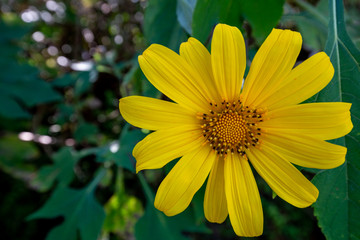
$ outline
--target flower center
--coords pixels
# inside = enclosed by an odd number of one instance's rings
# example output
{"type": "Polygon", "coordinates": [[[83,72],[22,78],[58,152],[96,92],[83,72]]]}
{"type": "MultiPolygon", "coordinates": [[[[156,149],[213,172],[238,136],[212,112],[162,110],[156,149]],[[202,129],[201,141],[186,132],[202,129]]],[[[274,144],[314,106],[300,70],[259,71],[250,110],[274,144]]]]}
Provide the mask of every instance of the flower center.
{"type": "Polygon", "coordinates": [[[259,138],[261,135],[261,129],[257,126],[259,122],[263,122],[263,115],[264,111],[260,109],[251,108],[242,104],[240,100],[232,103],[224,101],[220,104],[214,103],[210,103],[210,108],[209,113],[205,113],[201,114],[201,127],[203,131],[203,135],[212,148],[221,156],[226,155],[229,153],[237,153],[245,157],[245,149],[251,147],[255,147],[260,143],[259,138]]]}

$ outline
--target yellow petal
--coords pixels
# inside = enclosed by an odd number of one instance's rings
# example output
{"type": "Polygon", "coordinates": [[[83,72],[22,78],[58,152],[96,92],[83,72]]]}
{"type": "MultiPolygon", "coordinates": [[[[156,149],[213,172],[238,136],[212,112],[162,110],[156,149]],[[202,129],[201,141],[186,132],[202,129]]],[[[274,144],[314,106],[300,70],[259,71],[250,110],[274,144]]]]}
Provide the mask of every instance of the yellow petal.
{"type": "Polygon", "coordinates": [[[286,106],[293,105],[300,103],[311,97],[325,87],[331,80],[334,73],[334,69],[328,56],[324,52],[320,52],[311,57],[292,70],[287,77],[283,80],[283,84],[271,95],[265,97],[260,101],[258,101],[258,105],[267,107],[269,109],[274,109],[286,106]]]}
{"type": "Polygon", "coordinates": [[[309,135],[315,138],[326,140],[338,138],[343,136],[350,132],[353,126],[351,120],[350,111],[351,103],[343,103],[338,102],[334,103],[313,103],[296,105],[285,107],[268,112],[266,115],[267,120],[260,124],[258,126],[266,130],[273,129],[274,131],[281,130],[290,134],[295,133],[309,135]]]}
{"type": "Polygon", "coordinates": [[[217,158],[211,171],[207,184],[205,193],[204,204],[204,211],[206,219],[211,222],[222,223],[226,218],[228,214],[227,205],[224,187],[224,159],[220,158],[217,158]]]}
{"type": "Polygon", "coordinates": [[[297,165],[310,168],[326,169],[334,168],[344,163],[347,150],[345,147],[329,143],[323,140],[316,139],[312,137],[305,135],[294,133],[288,133],[284,131],[275,130],[271,129],[262,136],[263,141],[261,144],[265,145],[272,149],[289,161],[297,165]]]}
{"type": "Polygon", "coordinates": [[[224,24],[219,24],[215,27],[211,47],[211,61],[215,82],[222,100],[231,101],[236,101],[239,99],[243,77],[246,65],[246,55],[244,39],[240,31],[236,27],[232,27],[224,24]]]}
{"type": "Polygon", "coordinates": [[[216,157],[216,155],[209,146],[206,145],[202,147],[199,147],[195,150],[183,156],[166,177],[162,182],[158,189],[155,199],[155,207],[163,212],[168,216],[173,216],[185,210],[190,203],[194,195],[204,183],[212,167],[216,157]]]}
{"type": "Polygon", "coordinates": [[[195,115],[184,108],[177,104],[157,99],[145,97],[137,96],[131,96],[120,99],[119,106],[121,114],[126,121],[135,126],[141,128],[152,130],[190,124],[191,125],[199,124],[197,120],[195,115]]]}
{"type": "Polygon", "coordinates": [[[182,43],[180,46],[180,56],[186,59],[186,60],[201,77],[198,81],[204,81],[208,91],[213,101],[217,102],[221,102],[221,99],[219,97],[214,80],[211,63],[211,58],[210,54],[203,44],[194,38],[190,37],[187,42],[182,43]]]}
{"type": "Polygon", "coordinates": [[[237,154],[230,154],[225,160],[224,172],[225,178],[225,190],[230,220],[236,234],[242,236],[252,237],[261,235],[263,231],[263,216],[262,207],[258,190],[255,180],[250,167],[248,161],[237,154]]]}
{"type": "Polygon", "coordinates": [[[199,147],[205,140],[197,126],[182,126],[178,127],[163,129],[159,130],[150,134],[141,141],[134,147],[133,151],[133,155],[136,160],[136,171],[138,172],[144,169],[155,169],[160,168],[172,160],[176,158],[180,157],[189,152],[199,147]]]}
{"type": "Polygon", "coordinates": [[[307,207],[316,201],[319,193],[318,189],[307,179],[290,163],[277,153],[267,146],[264,146],[260,149],[254,147],[251,151],[247,151],[247,155],[255,169],[268,184],[277,195],[294,206],[301,208],[307,207]]]}
{"type": "Polygon", "coordinates": [[[276,89],[291,70],[295,63],[298,55],[301,49],[302,41],[301,35],[297,32],[287,30],[273,29],[273,30],[262,45],[256,54],[251,64],[250,69],[244,84],[243,95],[243,100],[246,105],[257,105],[268,95],[272,95],[276,89]]]}
{"type": "Polygon", "coordinates": [[[203,112],[208,110],[209,98],[209,94],[206,90],[206,86],[204,82],[198,80],[202,77],[190,66],[186,60],[171,50],[163,46],[157,44],[153,44],[138,58],[141,69],[149,81],[159,90],[174,101],[187,108],[196,112],[203,112]]]}

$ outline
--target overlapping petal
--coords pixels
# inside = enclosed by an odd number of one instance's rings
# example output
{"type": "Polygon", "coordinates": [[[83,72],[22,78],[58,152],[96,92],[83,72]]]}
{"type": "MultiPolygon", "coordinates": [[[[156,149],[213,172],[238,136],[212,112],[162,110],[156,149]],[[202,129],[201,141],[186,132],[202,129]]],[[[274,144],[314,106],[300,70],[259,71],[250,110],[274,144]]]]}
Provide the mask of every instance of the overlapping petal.
{"type": "Polygon", "coordinates": [[[240,236],[258,236],[262,234],[263,228],[263,216],[262,207],[258,190],[255,180],[250,167],[248,161],[236,154],[230,154],[225,160],[224,172],[225,178],[225,190],[230,220],[236,234],[240,236]]]}
{"type": "Polygon", "coordinates": [[[177,104],[157,99],[145,97],[137,96],[129,96],[121,99],[119,105],[121,114],[126,121],[135,126],[151,130],[157,130],[163,128],[185,125],[192,125],[199,124],[193,113],[177,104]]]}
{"type": "Polygon", "coordinates": [[[332,103],[314,103],[295,105],[269,111],[266,115],[267,120],[259,125],[262,129],[283,132],[285,134],[290,134],[294,133],[307,135],[324,140],[335,139],[343,136],[350,132],[353,126],[351,120],[350,111],[351,103],[345,103],[336,102],[332,103]]]}
{"type": "Polygon", "coordinates": [[[262,98],[256,103],[260,106],[266,106],[270,110],[297,104],[302,102],[311,97],[324,88],[331,80],[334,73],[334,69],[328,56],[323,51],[314,55],[293,69],[283,81],[282,85],[277,88],[272,94],[262,98]]]}
{"type": "Polygon", "coordinates": [[[308,180],[304,177],[300,171],[296,169],[293,165],[283,158],[283,156],[279,155],[265,144],[261,149],[262,150],[255,148],[247,152],[247,154],[253,166],[260,175],[268,184],[278,196],[293,205],[300,208],[308,207],[315,202],[318,196],[319,192],[315,186],[308,180]]]}
{"type": "Polygon", "coordinates": [[[162,182],[158,189],[155,199],[155,207],[164,212],[166,215],[171,216],[175,215],[185,210],[190,203],[194,195],[204,183],[210,171],[217,156],[212,150],[211,148],[205,145],[206,146],[199,147],[193,151],[183,156],[166,177],[162,182]]]}
{"type": "Polygon", "coordinates": [[[220,98],[227,101],[235,101],[239,99],[243,77],[246,65],[246,53],[244,40],[242,34],[236,27],[232,27],[224,24],[218,24],[215,28],[211,45],[211,61],[214,78],[220,98]]]}
{"type": "Polygon", "coordinates": [[[149,81],[159,90],[174,101],[191,110],[197,112],[202,112],[207,111],[208,104],[210,100],[210,94],[205,90],[207,89],[206,84],[202,78],[188,63],[186,60],[171,50],[163,46],[156,44],[152,44],[138,59],[141,69],[149,81]]]}
{"type": "Polygon", "coordinates": [[[204,211],[206,219],[211,222],[221,223],[227,218],[228,212],[225,192],[224,187],[224,158],[217,158],[211,171],[207,184],[205,193],[204,204],[204,211]]]}
{"type": "Polygon", "coordinates": [[[256,54],[252,63],[244,84],[243,95],[243,100],[246,105],[259,105],[265,97],[273,94],[276,90],[278,86],[282,83],[293,67],[296,61],[298,55],[301,49],[302,41],[301,35],[297,32],[287,30],[273,29],[273,30],[261,46],[259,50],[256,54]]]}
{"type": "Polygon", "coordinates": [[[133,155],[137,161],[136,164],[136,171],[138,172],[144,169],[155,169],[160,168],[172,160],[176,158],[180,157],[189,152],[197,148],[203,144],[205,140],[196,126],[179,126],[181,127],[168,128],[159,130],[150,134],[141,141],[135,146],[133,151],[133,155]]]}
{"type": "Polygon", "coordinates": [[[310,168],[328,169],[337,167],[344,163],[347,150],[345,147],[326,142],[326,141],[317,139],[307,135],[293,133],[289,134],[287,131],[271,130],[266,133],[266,136],[262,136],[262,145],[265,145],[272,149],[279,155],[291,162],[297,165],[310,168]]]}
{"type": "Polygon", "coordinates": [[[193,68],[202,78],[201,80],[205,80],[206,91],[210,93],[211,100],[221,102],[221,99],[219,97],[214,80],[211,63],[211,58],[210,54],[203,44],[194,38],[190,37],[187,42],[182,43],[180,46],[180,56],[186,59],[186,60],[193,68]]]}

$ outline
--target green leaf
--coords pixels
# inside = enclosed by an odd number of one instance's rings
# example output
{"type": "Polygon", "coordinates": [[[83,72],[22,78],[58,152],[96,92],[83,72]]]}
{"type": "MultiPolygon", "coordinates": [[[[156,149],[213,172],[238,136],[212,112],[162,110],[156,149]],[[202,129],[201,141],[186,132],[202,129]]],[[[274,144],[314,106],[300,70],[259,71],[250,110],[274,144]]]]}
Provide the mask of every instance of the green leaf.
{"type": "Polygon", "coordinates": [[[181,42],[186,41],[187,37],[186,34],[177,21],[176,11],[177,1],[175,0],[153,0],[148,2],[148,6],[145,10],[144,21],[144,35],[149,44],[154,43],[164,45],[174,50],[177,50],[181,42]]]}
{"type": "Polygon", "coordinates": [[[92,81],[93,83],[96,79],[97,72],[94,69],[93,71],[87,72],[82,72],[74,76],[76,79],[74,90],[75,95],[79,97],[81,95],[88,91],[92,85],[92,81]]]}
{"type": "Polygon", "coordinates": [[[0,108],[0,115],[1,115],[8,118],[15,119],[26,118],[30,118],[31,116],[28,112],[23,109],[18,102],[14,100],[14,99],[7,96],[0,90],[0,103],[1,101],[0,108]]]}
{"type": "Polygon", "coordinates": [[[54,154],[52,157],[54,164],[42,167],[37,174],[37,177],[33,180],[32,184],[36,186],[41,191],[45,191],[51,188],[56,180],[60,186],[66,186],[70,184],[74,177],[74,168],[76,164],[80,158],[68,147],[64,147],[54,154]]]}
{"type": "Polygon", "coordinates": [[[50,84],[34,76],[35,77],[28,80],[21,80],[13,82],[4,82],[0,83],[0,88],[6,89],[8,95],[18,99],[28,107],[32,107],[38,104],[47,103],[55,101],[58,101],[62,99],[61,95],[52,88],[50,84]]]}
{"type": "Polygon", "coordinates": [[[27,220],[31,220],[41,218],[47,218],[64,217],[64,221],[59,225],[50,231],[47,236],[46,240],[74,240],[78,239],[78,230],[82,240],[94,240],[98,239],[105,216],[104,210],[94,197],[94,192],[95,188],[105,173],[105,169],[103,169],[92,182],[86,188],[78,190],[72,189],[65,187],[58,187],[43,207],[28,217],[27,220]]]}
{"type": "Polygon", "coordinates": [[[283,11],[284,0],[268,0],[246,1],[231,0],[227,1],[217,0],[205,0],[197,2],[193,16],[193,36],[203,43],[206,44],[209,40],[212,28],[213,29],[217,23],[225,23],[237,27],[241,29],[242,25],[242,17],[250,23],[254,35],[259,42],[262,42],[265,38],[276,25],[280,19],[283,11]]]}
{"type": "Polygon", "coordinates": [[[130,171],[135,172],[135,160],[132,154],[133,149],[136,144],[145,137],[145,134],[139,129],[129,130],[129,125],[126,125],[126,126],[122,131],[120,138],[120,143],[119,150],[116,152],[114,154],[115,163],[119,166],[127,169],[130,171]]]}
{"type": "Polygon", "coordinates": [[[143,173],[139,173],[138,176],[143,187],[147,202],[146,206],[145,213],[139,220],[135,226],[135,236],[137,240],[148,240],[150,235],[152,239],[180,240],[184,240],[188,239],[183,233],[184,231],[193,232],[209,233],[210,232],[203,223],[196,223],[194,215],[191,208],[189,208],[184,212],[172,217],[168,217],[158,210],[154,208],[154,200],[155,196],[151,188],[150,188],[142,174],[143,173]]]}
{"type": "Polygon", "coordinates": [[[94,124],[83,121],[80,121],[74,133],[74,137],[76,141],[80,142],[84,141],[90,143],[96,143],[97,141],[97,135],[99,131],[98,127],[94,124]]]}
{"type": "Polygon", "coordinates": [[[192,33],[192,21],[194,9],[196,5],[197,0],[178,0],[177,3],[177,10],[176,8],[177,17],[178,21],[182,27],[186,30],[187,33],[191,35],[192,33]]]}
{"type": "Polygon", "coordinates": [[[207,44],[209,41],[211,36],[212,30],[218,23],[224,23],[235,26],[241,28],[240,14],[241,16],[241,1],[235,0],[226,1],[218,0],[202,0],[197,2],[193,15],[193,19],[192,26],[193,36],[204,44],[207,44]]]}
{"type": "Polygon", "coordinates": [[[0,18],[0,32],[7,34],[1,34],[0,41],[0,51],[2,54],[2,58],[0,58],[1,71],[0,72],[0,102],[1,100],[0,114],[5,117],[10,119],[25,118],[29,118],[30,114],[23,108],[28,107],[32,107],[36,105],[61,100],[62,96],[56,91],[52,87],[49,83],[40,79],[38,70],[28,64],[20,64],[18,61],[17,56],[21,49],[14,43],[26,33],[24,25],[15,24],[15,25],[3,23],[0,18]]]}
{"type": "Polygon", "coordinates": [[[249,1],[243,0],[245,1],[240,1],[242,10],[244,17],[250,24],[252,28],[252,32],[255,37],[258,41],[258,42],[262,42],[275,26],[276,26],[282,15],[283,11],[284,0],[263,0],[249,1]]]}
{"type": "Polygon", "coordinates": [[[313,180],[314,184],[318,187],[320,194],[318,199],[314,206],[319,225],[328,240],[336,239],[337,240],[360,239],[360,176],[360,114],[360,69],[359,65],[360,61],[360,51],[354,46],[345,29],[343,4],[341,0],[331,0],[329,3],[330,15],[329,32],[326,50],[335,69],[335,74],[330,84],[322,91],[317,96],[317,101],[340,101],[352,103],[351,113],[354,127],[351,133],[344,137],[333,142],[346,146],[348,150],[346,161],[343,165],[335,169],[323,171],[316,175],[313,180]]]}

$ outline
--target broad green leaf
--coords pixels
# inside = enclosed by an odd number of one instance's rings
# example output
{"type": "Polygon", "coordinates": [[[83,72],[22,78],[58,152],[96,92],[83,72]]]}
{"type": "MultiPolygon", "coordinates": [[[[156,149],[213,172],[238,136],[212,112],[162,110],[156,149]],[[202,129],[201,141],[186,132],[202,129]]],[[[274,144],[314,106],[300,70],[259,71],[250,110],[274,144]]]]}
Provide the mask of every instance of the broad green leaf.
{"type": "Polygon", "coordinates": [[[17,24],[16,25],[4,24],[0,18],[0,32],[5,34],[1,34],[0,41],[0,50],[2,58],[0,58],[1,71],[0,72],[0,92],[2,105],[0,108],[0,114],[5,117],[10,119],[23,118],[28,118],[30,114],[25,109],[25,107],[32,107],[36,105],[61,100],[62,96],[56,91],[52,87],[49,83],[39,78],[39,73],[36,68],[25,63],[20,64],[17,58],[20,48],[14,43],[26,33],[24,26],[17,24]]]}
{"type": "Polygon", "coordinates": [[[187,33],[191,35],[192,33],[192,21],[194,9],[196,5],[197,0],[178,0],[177,3],[177,10],[176,8],[177,17],[178,21],[182,27],[186,30],[187,33]]]}
{"type": "Polygon", "coordinates": [[[114,152],[114,156],[115,162],[118,166],[125,168],[133,172],[135,172],[135,160],[132,154],[133,149],[136,144],[145,137],[145,134],[139,129],[129,130],[129,125],[126,125],[126,126],[122,131],[120,138],[120,145],[118,151],[114,152]]]}
{"type": "Polygon", "coordinates": [[[250,24],[252,28],[252,32],[255,37],[258,41],[258,42],[262,42],[275,26],[276,26],[282,15],[283,11],[284,0],[263,0],[249,1],[243,0],[245,1],[240,1],[242,10],[244,17],[250,24]]]}
{"type": "Polygon", "coordinates": [[[175,0],[153,0],[148,2],[148,6],[145,10],[144,21],[144,35],[147,40],[149,44],[154,43],[164,45],[174,50],[178,49],[181,42],[186,41],[187,37],[185,31],[181,27],[177,21],[176,11],[177,1],[175,0]]]}
{"type": "Polygon", "coordinates": [[[82,240],[94,240],[98,239],[105,216],[103,208],[96,200],[94,196],[94,191],[97,185],[106,172],[103,168],[97,176],[86,188],[78,190],[65,187],[58,187],[42,208],[37,211],[28,217],[27,220],[31,220],[41,218],[47,218],[64,217],[64,221],[59,225],[51,230],[46,237],[47,240],[77,240],[79,231],[82,240]]]}
{"type": "Polygon", "coordinates": [[[317,101],[340,101],[352,103],[351,111],[354,128],[351,133],[344,137],[333,142],[346,146],[348,150],[346,161],[343,165],[335,169],[323,171],[316,175],[313,180],[314,184],[319,188],[320,193],[319,198],[314,205],[316,215],[320,226],[327,239],[332,240],[337,240],[360,239],[360,142],[360,69],[359,65],[360,61],[360,51],[354,46],[345,29],[343,4],[341,0],[329,0],[330,17],[328,41],[325,50],[330,57],[335,70],[335,74],[330,84],[322,91],[317,96],[317,101]]]}
{"type": "Polygon", "coordinates": [[[79,159],[78,155],[73,152],[70,148],[66,147],[61,149],[52,156],[52,159],[54,163],[53,165],[44,166],[38,171],[37,176],[33,181],[32,184],[36,186],[41,191],[45,191],[50,189],[53,185],[56,180],[60,186],[68,186],[74,178],[74,168],[79,159]]]}
{"type": "Polygon", "coordinates": [[[193,29],[193,36],[203,43],[209,42],[211,31],[217,23],[224,23],[235,26],[241,29],[242,25],[242,20],[244,19],[249,22],[252,28],[252,32],[258,41],[258,42],[262,42],[279,21],[283,11],[284,0],[256,0],[258,1],[234,0],[225,1],[217,0],[206,0],[197,2],[193,16],[193,21],[192,25],[193,29]]]}
{"type": "Polygon", "coordinates": [[[0,88],[0,103],[1,101],[0,108],[0,115],[8,118],[15,119],[26,118],[30,118],[31,115],[21,107],[19,103],[15,100],[5,95],[6,94],[1,92],[3,91],[0,88]]]}
{"type": "Polygon", "coordinates": [[[241,13],[241,1],[235,0],[224,1],[220,0],[198,0],[193,15],[192,28],[192,32],[193,36],[204,44],[207,44],[209,41],[211,36],[212,30],[218,23],[224,23],[235,26],[241,28],[241,21],[240,17],[241,13]]]}
{"type": "Polygon", "coordinates": [[[141,173],[139,173],[138,176],[142,185],[146,198],[147,202],[145,212],[143,216],[139,220],[135,226],[135,236],[137,240],[148,240],[150,235],[152,240],[153,239],[180,240],[184,240],[188,239],[182,232],[193,232],[210,233],[209,229],[202,223],[195,223],[196,220],[192,210],[190,207],[182,213],[172,217],[168,217],[154,207],[154,200],[155,196],[152,190],[141,173]]]}
{"type": "Polygon", "coordinates": [[[63,87],[74,86],[76,82],[76,81],[80,74],[85,74],[83,73],[76,72],[72,73],[67,73],[62,76],[57,78],[51,82],[51,85],[55,87],[63,87]]]}
{"type": "Polygon", "coordinates": [[[27,106],[32,107],[38,104],[47,103],[61,100],[62,98],[60,94],[52,88],[50,84],[34,76],[34,77],[28,80],[24,79],[19,79],[19,81],[11,82],[4,82],[0,83],[0,88],[6,89],[8,95],[14,98],[19,100],[27,106]]]}

